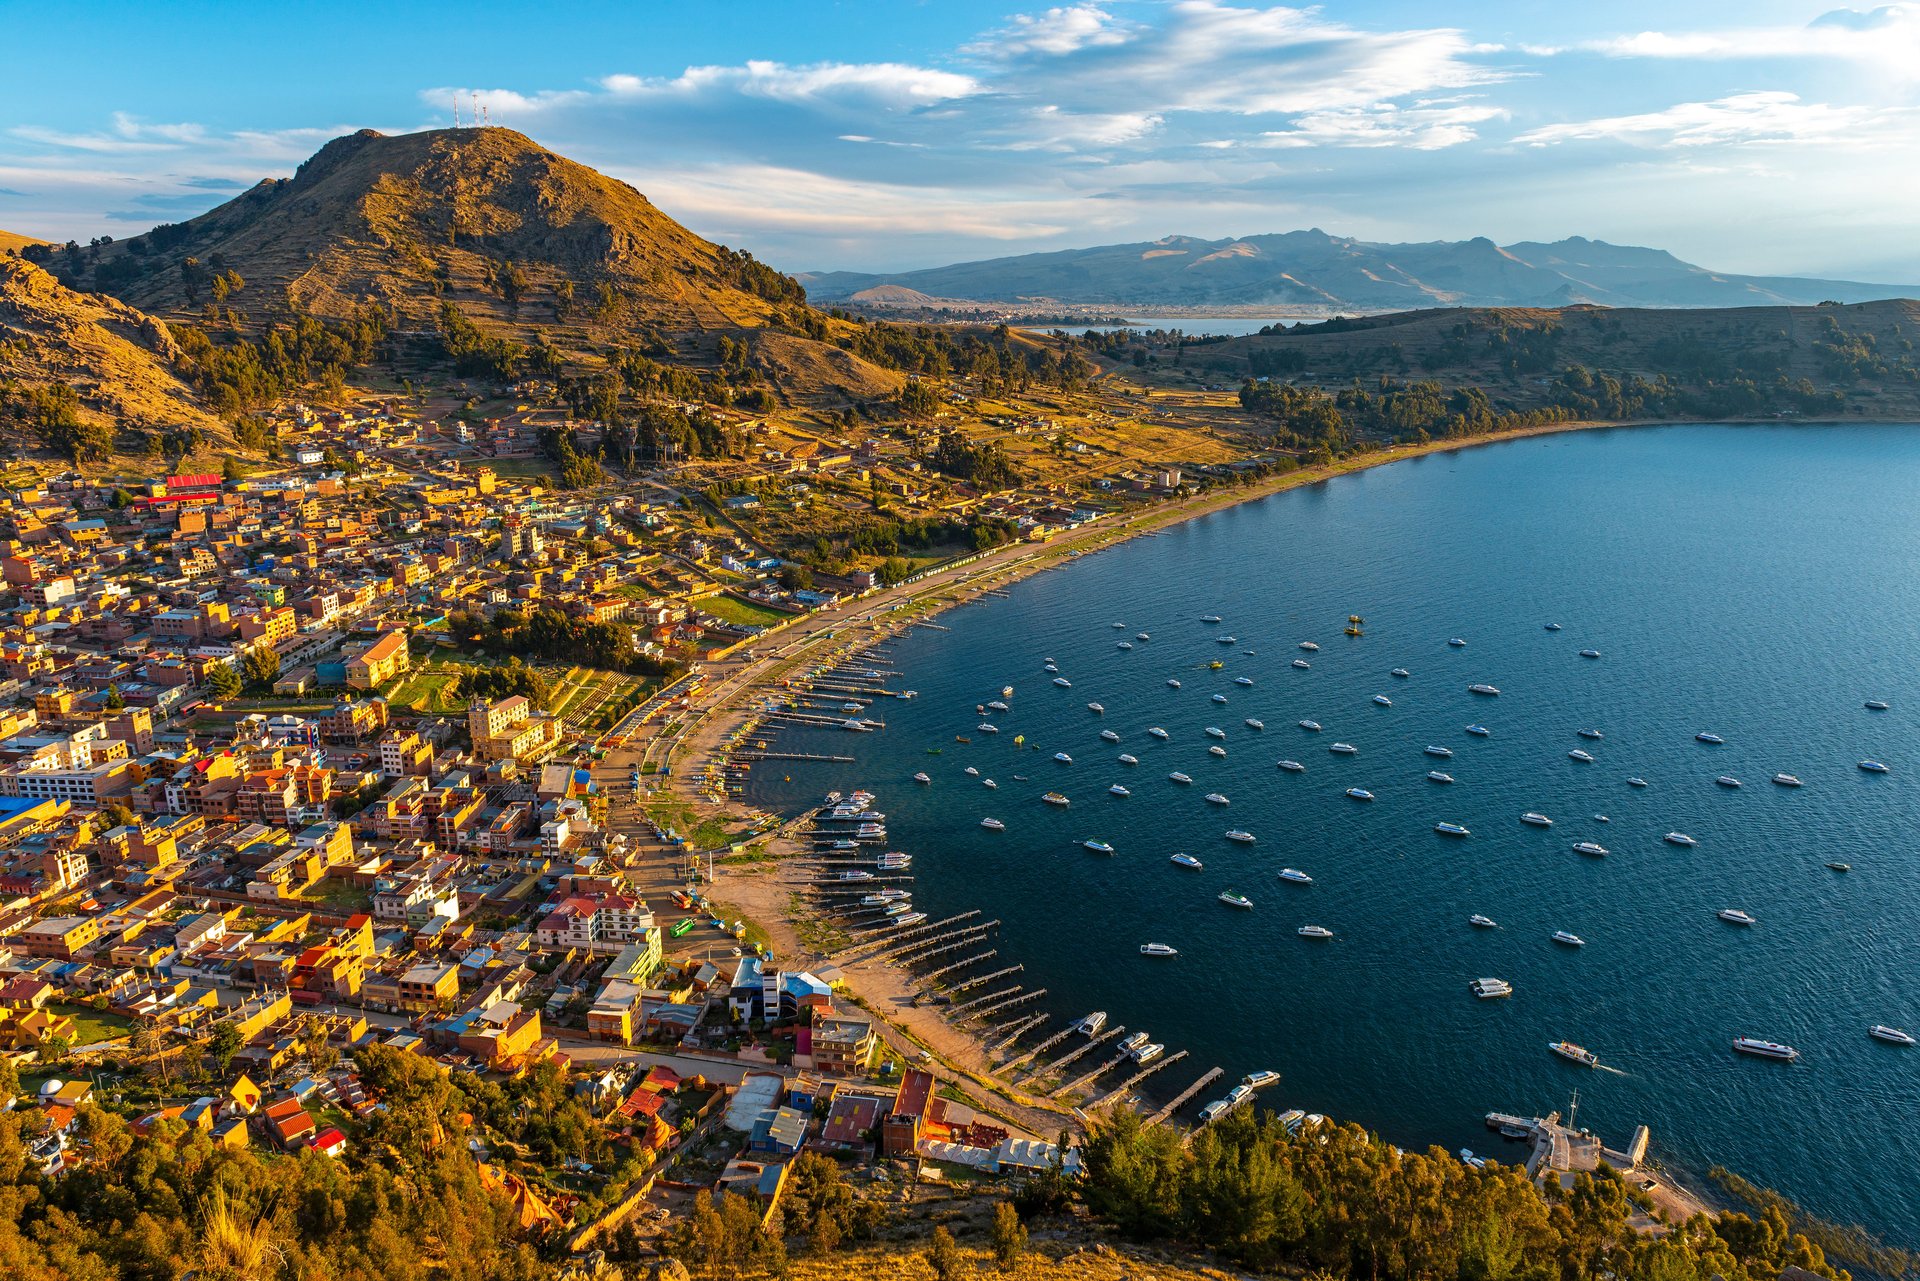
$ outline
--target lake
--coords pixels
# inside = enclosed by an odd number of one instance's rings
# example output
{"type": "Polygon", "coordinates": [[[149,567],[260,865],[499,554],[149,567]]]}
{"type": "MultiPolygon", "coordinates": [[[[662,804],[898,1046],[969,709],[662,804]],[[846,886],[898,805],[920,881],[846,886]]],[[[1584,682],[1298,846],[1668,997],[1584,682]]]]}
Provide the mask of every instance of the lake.
{"type": "Polygon", "coordinates": [[[1240,336],[1258,333],[1262,328],[1278,323],[1293,324],[1303,319],[1316,320],[1325,318],[1318,314],[1304,317],[1298,314],[1261,317],[1231,316],[1222,317],[1206,316],[1129,318],[1131,323],[1123,325],[1101,324],[1064,324],[1020,327],[1035,332],[1047,333],[1057,329],[1075,335],[1086,332],[1107,333],[1125,330],[1151,331],[1156,329],[1179,330],[1192,336],[1209,335],[1240,336]]]}
{"type": "Polygon", "coordinates": [[[1920,617],[1920,428],[1792,425],[1611,429],[1538,437],[1408,460],[1247,503],[1036,576],[890,645],[914,699],[879,704],[883,733],[788,732],[783,747],[857,754],[859,765],[761,766],[749,796],[791,810],[831,788],[876,790],[895,847],[915,853],[916,904],[936,917],[975,906],[1000,919],[1000,963],[1023,962],[1057,1022],[1097,1009],[1192,1056],[1148,1083],[1168,1097],[1209,1066],[1283,1073],[1262,1101],[1363,1123],[1403,1146],[1434,1144],[1520,1159],[1482,1126],[1483,1113],[1564,1111],[1577,1088],[1580,1120],[1617,1147],[1647,1123],[1656,1156],[1694,1175],[1719,1162],[1843,1222],[1863,1222],[1899,1244],[1920,1243],[1919,1052],[1868,1039],[1877,1022],[1920,1031],[1920,809],[1915,620],[1920,617]],[[1792,1043],[1803,1055],[1792,1065],[1732,1053],[1741,1034],[1792,1043]],[[1585,1070],[1548,1053],[1563,1038],[1589,1047],[1606,1066],[1585,1070]],[[1016,692],[992,737],[975,709],[1011,683],[1016,692]],[[1477,975],[1509,980],[1512,999],[1476,1001],[1466,986],[1477,975]],[[1149,939],[1178,947],[1171,961],[1140,956],[1149,939]],[[1226,888],[1253,899],[1251,912],[1215,900],[1226,888]],[[1318,944],[1295,934],[1307,922],[1336,932],[1318,944]],[[1310,887],[1278,881],[1282,866],[1309,872],[1310,887]],[[1751,928],[1716,919],[1728,907],[1752,913],[1751,928]],[[1168,862],[1180,850],[1204,860],[1197,873],[1168,862]],[[1365,616],[1364,637],[1342,635],[1348,614],[1365,616]],[[1094,836],[1116,847],[1110,858],[1080,848],[1094,836]],[[1054,788],[1073,800],[1065,811],[1038,800],[1054,788]],[[1224,841],[1228,827],[1255,833],[1252,846],[1224,841]],[[1551,829],[1521,824],[1526,810],[1551,816],[1551,829]],[[1049,657],[1072,688],[1051,685],[1049,657]]]}

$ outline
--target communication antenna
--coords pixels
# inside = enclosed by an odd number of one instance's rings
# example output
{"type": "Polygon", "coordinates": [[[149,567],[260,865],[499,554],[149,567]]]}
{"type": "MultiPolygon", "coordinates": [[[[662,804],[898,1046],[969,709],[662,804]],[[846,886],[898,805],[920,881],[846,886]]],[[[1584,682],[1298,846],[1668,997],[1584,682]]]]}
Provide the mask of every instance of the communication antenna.
{"type": "Polygon", "coordinates": [[[478,120],[479,114],[479,103],[477,91],[473,91],[471,97],[471,109],[469,119],[471,125],[475,125],[478,120]]]}
{"type": "Polygon", "coordinates": [[[457,93],[453,100],[454,129],[461,128],[460,120],[459,103],[457,93]]]}

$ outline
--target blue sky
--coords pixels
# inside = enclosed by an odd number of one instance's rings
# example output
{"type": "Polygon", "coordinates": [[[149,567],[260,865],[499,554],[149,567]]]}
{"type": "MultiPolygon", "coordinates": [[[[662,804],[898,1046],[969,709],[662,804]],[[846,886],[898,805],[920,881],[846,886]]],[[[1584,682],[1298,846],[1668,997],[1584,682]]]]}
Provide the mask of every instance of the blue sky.
{"type": "Polygon", "coordinates": [[[453,103],[486,102],[492,119],[631,183],[700,233],[753,251],[785,269],[889,268],[1182,233],[1214,237],[1315,227],[1370,239],[1555,239],[1572,234],[1658,246],[1718,269],[1920,282],[1920,246],[1910,233],[1920,184],[1920,4],[1837,9],[1830,0],[1740,3],[1358,2],[1294,8],[1255,0],[1121,0],[1024,7],[1006,0],[798,0],[564,5],[358,3],[0,5],[12,53],[0,92],[0,227],[61,239],[133,232],[197,213],[264,177],[284,175],[328,138],[361,127],[400,131],[451,125],[453,103]]]}

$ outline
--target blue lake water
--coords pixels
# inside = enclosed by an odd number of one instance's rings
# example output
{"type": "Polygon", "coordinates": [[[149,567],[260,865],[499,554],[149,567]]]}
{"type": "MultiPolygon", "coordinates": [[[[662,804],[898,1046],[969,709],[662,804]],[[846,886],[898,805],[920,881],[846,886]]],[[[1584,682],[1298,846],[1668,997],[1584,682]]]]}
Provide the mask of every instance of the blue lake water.
{"type": "Polygon", "coordinates": [[[1320,319],[1318,315],[1304,315],[1296,313],[1277,317],[1223,316],[1146,317],[1138,318],[1129,317],[1130,323],[1125,325],[1097,324],[1069,324],[1038,326],[1022,326],[1037,332],[1050,332],[1056,328],[1075,335],[1086,332],[1107,333],[1125,329],[1144,331],[1157,330],[1179,330],[1189,335],[1244,336],[1258,333],[1262,328],[1278,323],[1293,324],[1303,319],[1320,319]]]}
{"type": "Polygon", "coordinates": [[[1581,1120],[1618,1147],[1645,1122],[1657,1156],[1694,1173],[1720,1162],[1832,1218],[1865,1223],[1898,1243],[1920,1243],[1919,1052],[1869,1040],[1872,1023],[1920,1029],[1920,752],[1911,750],[1920,689],[1915,643],[1920,610],[1920,427],[1806,426],[1594,430],[1413,459],[1257,501],[1080,559],[890,644],[913,701],[882,700],[883,733],[787,733],[783,746],[857,754],[858,765],[760,766],[749,793],[766,806],[793,808],[831,788],[876,790],[896,847],[916,853],[916,905],[938,916],[976,906],[1004,921],[996,945],[1063,1020],[1095,1008],[1192,1056],[1149,1083],[1170,1095],[1208,1066],[1284,1073],[1263,1101],[1359,1121],[1406,1147],[1434,1143],[1518,1158],[1482,1127],[1483,1113],[1563,1111],[1577,1086],[1581,1120]],[[1738,1034],[1791,1042],[1804,1056],[1792,1066],[1733,1054],[1738,1034]],[[979,734],[976,705],[1016,687],[999,736],[979,734]],[[1562,1037],[1596,1051],[1607,1070],[1583,1070],[1547,1052],[1562,1037]],[[1485,974],[1514,983],[1511,1000],[1476,1001],[1466,983],[1485,974]],[[1205,726],[1225,729],[1226,758],[1208,756],[1205,726]],[[1137,954],[1148,939],[1180,948],[1172,961],[1137,954]],[[1294,934],[1309,921],[1338,934],[1319,944],[1294,934]],[[1215,901],[1229,887],[1254,900],[1252,912],[1215,901]],[[1752,929],[1716,919],[1729,906],[1755,915],[1752,929]],[[1307,888],[1276,880],[1283,865],[1311,873],[1307,888]],[[1182,849],[1206,862],[1198,873],[1168,863],[1182,849]],[[1588,940],[1577,951],[1549,941],[1562,928],[1588,940]],[[1349,613],[1366,617],[1364,638],[1341,634],[1349,613]],[[1690,851],[1661,841],[1670,829],[1698,838],[1690,851]],[[994,792],[961,772],[970,763],[1000,783],[994,792]],[[1050,788],[1072,797],[1064,812],[1038,800],[1050,788]],[[1469,827],[1465,840],[1435,834],[1440,820],[1469,827]],[[1528,809],[1553,817],[1551,830],[1519,823],[1528,809]],[[1088,836],[1117,847],[1111,858],[1082,850],[1088,836]],[[1570,851],[1582,839],[1605,845],[1605,859],[1570,851]],[[1235,826],[1257,835],[1251,847],[1222,839],[1235,826]],[[1796,791],[1769,782],[1781,770],[1805,780],[1796,791]],[[1049,656],[1073,688],[1051,685],[1049,656]]]}

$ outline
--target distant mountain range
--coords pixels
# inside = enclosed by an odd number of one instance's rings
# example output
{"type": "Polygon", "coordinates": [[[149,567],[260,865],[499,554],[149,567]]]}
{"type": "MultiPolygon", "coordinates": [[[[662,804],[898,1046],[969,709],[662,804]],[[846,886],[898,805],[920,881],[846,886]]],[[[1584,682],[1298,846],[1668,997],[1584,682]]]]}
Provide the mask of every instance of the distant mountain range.
{"type": "Polygon", "coordinates": [[[1366,242],[1313,230],[1218,240],[1173,235],[1156,241],[1023,255],[895,273],[826,272],[800,275],[814,301],[854,301],[882,307],[950,300],[974,303],[1053,302],[1139,308],[1280,305],[1376,310],[1412,309],[1436,305],[1557,307],[1580,304],[1672,308],[1802,305],[1920,296],[1920,287],[1808,278],[1746,276],[1717,272],[1682,261],[1662,250],[1614,245],[1577,236],[1553,243],[1498,245],[1487,239],[1400,244],[1366,242]]]}

